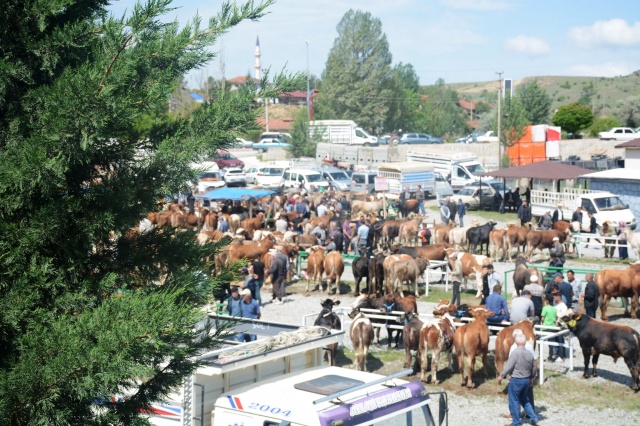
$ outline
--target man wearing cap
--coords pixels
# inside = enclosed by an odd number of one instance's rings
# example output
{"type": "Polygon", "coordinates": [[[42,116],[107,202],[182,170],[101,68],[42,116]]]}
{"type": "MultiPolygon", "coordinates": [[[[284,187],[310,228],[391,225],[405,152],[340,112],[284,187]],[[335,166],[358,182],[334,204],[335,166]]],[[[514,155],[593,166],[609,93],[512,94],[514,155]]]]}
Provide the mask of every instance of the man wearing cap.
{"type": "Polygon", "coordinates": [[[531,275],[529,279],[530,283],[524,286],[524,290],[531,292],[531,299],[534,305],[534,310],[536,316],[540,317],[542,312],[543,306],[543,299],[545,290],[539,283],[539,277],[536,275],[531,275]]]}
{"type": "Polygon", "coordinates": [[[493,288],[493,293],[487,297],[486,302],[486,309],[494,312],[494,316],[487,318],[487,322],[499,323],[505,321],[509,319],[509,312],[506,301],[501,294],[501,285],[496,284],[493,288]]]}
{"type": "Polygon", "coordinates": [[[535,308],[531,299],[532,295],[529,290],[523,290],[520,297],[513,298],[510,307],[510,319],[511,324],[516,324],[524,320],[532,320],[539,323],[539,318],[535,316],[535,308]]]}
{"type": "Polygon", "coordinates": [[[526,337],[520,334],[515,337],[515,341],[517,348],[509,357],[504,367],[497,380],[500,386],[503,378],[510,374],[511,378],[508,387],[509,410],[512,417],[512,424],[516,426],[520,426],[520,406],[524,408],[525,412],[530,419],[531,424],[537,424],[538,418],[528,397],[529,389],[537,375],[537,368],[535,360],[532,354],[525,348],[526,342],[526,337]]]}
{"type": "MultiPolygon", "coordinates": [[[[241,317],[249,319],[260,319],[261,316],[260,307],[256,301],[252,298],[250,289],[244,289],[240,294],[242,298],[240,305],[241,309],[241,317]]],[[[257,336],[253,334],[243,333],[239,333],[238,335],[240,342],[249,341],[255,341],[257,338],[257,336]]]]}
{"type": "MultiPolygon", "coordinates": [[[[562,273],[558,272],[559,276],[558,281],[560,282],[557,282],[559,291],[562,296],[564,301],[567,306],[570,306],[574,298],[574,294],[572,286],[564,280],[562,273]]],[[[558,317],[561,318],[563,317],[558,317]]]]}
{"type": "Polygon", "coordinates": [[[456,304],[458,307],[461,303],[460,294],[460,288],[461,282],[463,278],[463,273],[462,264],[458,257],[458,253],[454,251],[450,256],[453,260],[453,266],[451,274],[451,278],[453,283],[453,294],[451,304],[456,304]]]}
{"type": "MultiPolygon", "coordinates": [[[[563,281],[563,276],[561,272],[557,272],[553,275],[553,279],[548,282],[545,291],[545,295],[548,301],[553,302],[553,297],[555,293],[559,293],[559,286],[563,281]]],[[[561,294],[563,301],[565,304],[569,303],[571,299],[567,299],[561,294]]]]}
{"type": "Polygon", "coordinates": [[[559,241],[559,237],[554,237],[552,241],[553,241],[553,245],[551,249],[550,248],[550,253],[553,264],[558,264],[553,261],[556,260],[561,264],[560,266],[564,265],[565,261],[565,254],[564,245],[559,241]]]}

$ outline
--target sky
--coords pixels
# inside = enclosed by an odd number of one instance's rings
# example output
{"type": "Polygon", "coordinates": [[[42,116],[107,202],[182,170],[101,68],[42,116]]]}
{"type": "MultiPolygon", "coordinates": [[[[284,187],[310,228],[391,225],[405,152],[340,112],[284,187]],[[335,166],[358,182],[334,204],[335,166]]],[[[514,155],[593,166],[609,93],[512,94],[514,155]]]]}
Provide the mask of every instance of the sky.
{"type": "MultiPolygon", "coordinates": [[[[192,72],[187,78],[190,87],[198,87],[209,76],[231,78],[254,73],[254,54],[257,35],[260,41],[261,68],[269,68],[273,71],[306,72],[308,59],[310,73],[321,77],[327,58],[337,36],[336,27],[343,15],[350,9],[370,12],[373,17],[380,19],[395,64],[400,62],[412,64],[422,85],[433,84],[439,77],[450,83],[498,80],[497,71],[505,78],[519,79],[531,76],[598,76],[611,77],[625,75],[640,69],[640,5],[637,0],[315,0],[276,0],[269,13],[258,22],[245,21],[232,29],[213,48],[219,55],[204,68],[192,72]]],[[[218,12],[222,3],[218,0],[174,0],[173,5],[178,8],[167,15],[167,20],[175,19],[184,24],[198,13],[204,21],[218,12]]],[[[117,16],[134,7],[135,0],[114,0],[110,10],[117,16]]]]}

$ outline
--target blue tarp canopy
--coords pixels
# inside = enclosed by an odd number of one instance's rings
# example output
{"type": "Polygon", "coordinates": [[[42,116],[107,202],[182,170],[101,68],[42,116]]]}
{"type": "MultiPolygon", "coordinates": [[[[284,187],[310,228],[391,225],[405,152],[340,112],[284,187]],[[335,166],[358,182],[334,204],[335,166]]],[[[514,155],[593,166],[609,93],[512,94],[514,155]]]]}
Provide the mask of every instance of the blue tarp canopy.
{"type": "Polygon", "coordinates": [[[219,189],[215,190],[196,196],[197,199],[216,200],[228,200],[239,201],[251,198],[261,198],[275,193],[275,191],[258,189],[234,188],[224,187],[219,189]]]}

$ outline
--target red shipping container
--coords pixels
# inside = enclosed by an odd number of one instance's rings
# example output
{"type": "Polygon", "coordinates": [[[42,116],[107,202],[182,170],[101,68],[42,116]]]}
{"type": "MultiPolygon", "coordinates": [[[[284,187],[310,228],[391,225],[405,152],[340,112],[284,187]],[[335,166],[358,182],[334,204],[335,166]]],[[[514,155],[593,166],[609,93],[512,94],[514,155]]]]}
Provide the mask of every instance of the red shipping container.
{"type": "Polygon", "coordinates": [[[561,127],[557,126],[549,126],[547,130],[547,141],[557,141],[561,140],[561,127]]]}

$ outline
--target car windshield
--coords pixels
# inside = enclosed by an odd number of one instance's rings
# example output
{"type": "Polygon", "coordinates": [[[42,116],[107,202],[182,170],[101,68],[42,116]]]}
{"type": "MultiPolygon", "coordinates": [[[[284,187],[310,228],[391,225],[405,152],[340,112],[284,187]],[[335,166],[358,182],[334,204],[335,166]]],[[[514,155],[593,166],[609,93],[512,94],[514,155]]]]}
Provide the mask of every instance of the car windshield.
{"type": "Polygon", "coordinates": [[[473,165],[468,165],[466,166],[469,172],[473,174],[474,175],[485,173],[486,171],[482,165],[478,164],[471,164],[473,165]]]}
{"type": "Polygon", "coordinates": [[[224,160],[236,159],[237,158],[233,155],[229,153],[222,153],[224,154],[220,154],[219,158],[223,159],[224,160]]]}
{"type": "Polygon", "coordinates": [[[280,176],[284,173],[282,168],[265,168],[261,169],[262,176],[280,176]]]}
{"type": "Polygon", "coordinates": [[[626,208],[626,206],[619,197],[612,196],[614,197],[605,197],[593,199],[598,209],[602,211],[605,210],[621,210],[626,208]]]}
{"type": "Polygon", "coordinates": [[[331,177],[335,180],[347,180],[349,179],[348,175],[344,172],[340,171],[341,172],[335,172],[329,173],[331,177]]]}
{"type": "Polygon", "coordinates": [[[200,179],[219,179],[220,177],[220,176],[219,172],[205,172],[207,173],[203,173],[200,175],[200,179]]]}
{"type": "Polygon", "coordinates": [[[310,182],[318,182],[322,181],[321,176],[320,174],[308,174],[310,175],[306,175],[307,181],[310,182]]]}
{"type": "Polygon", "coordinates": [[[472,196],[475,191],[475,189],[473,188],[462,188],[458,193],[458,195],[463,195],[472,196]]]}

